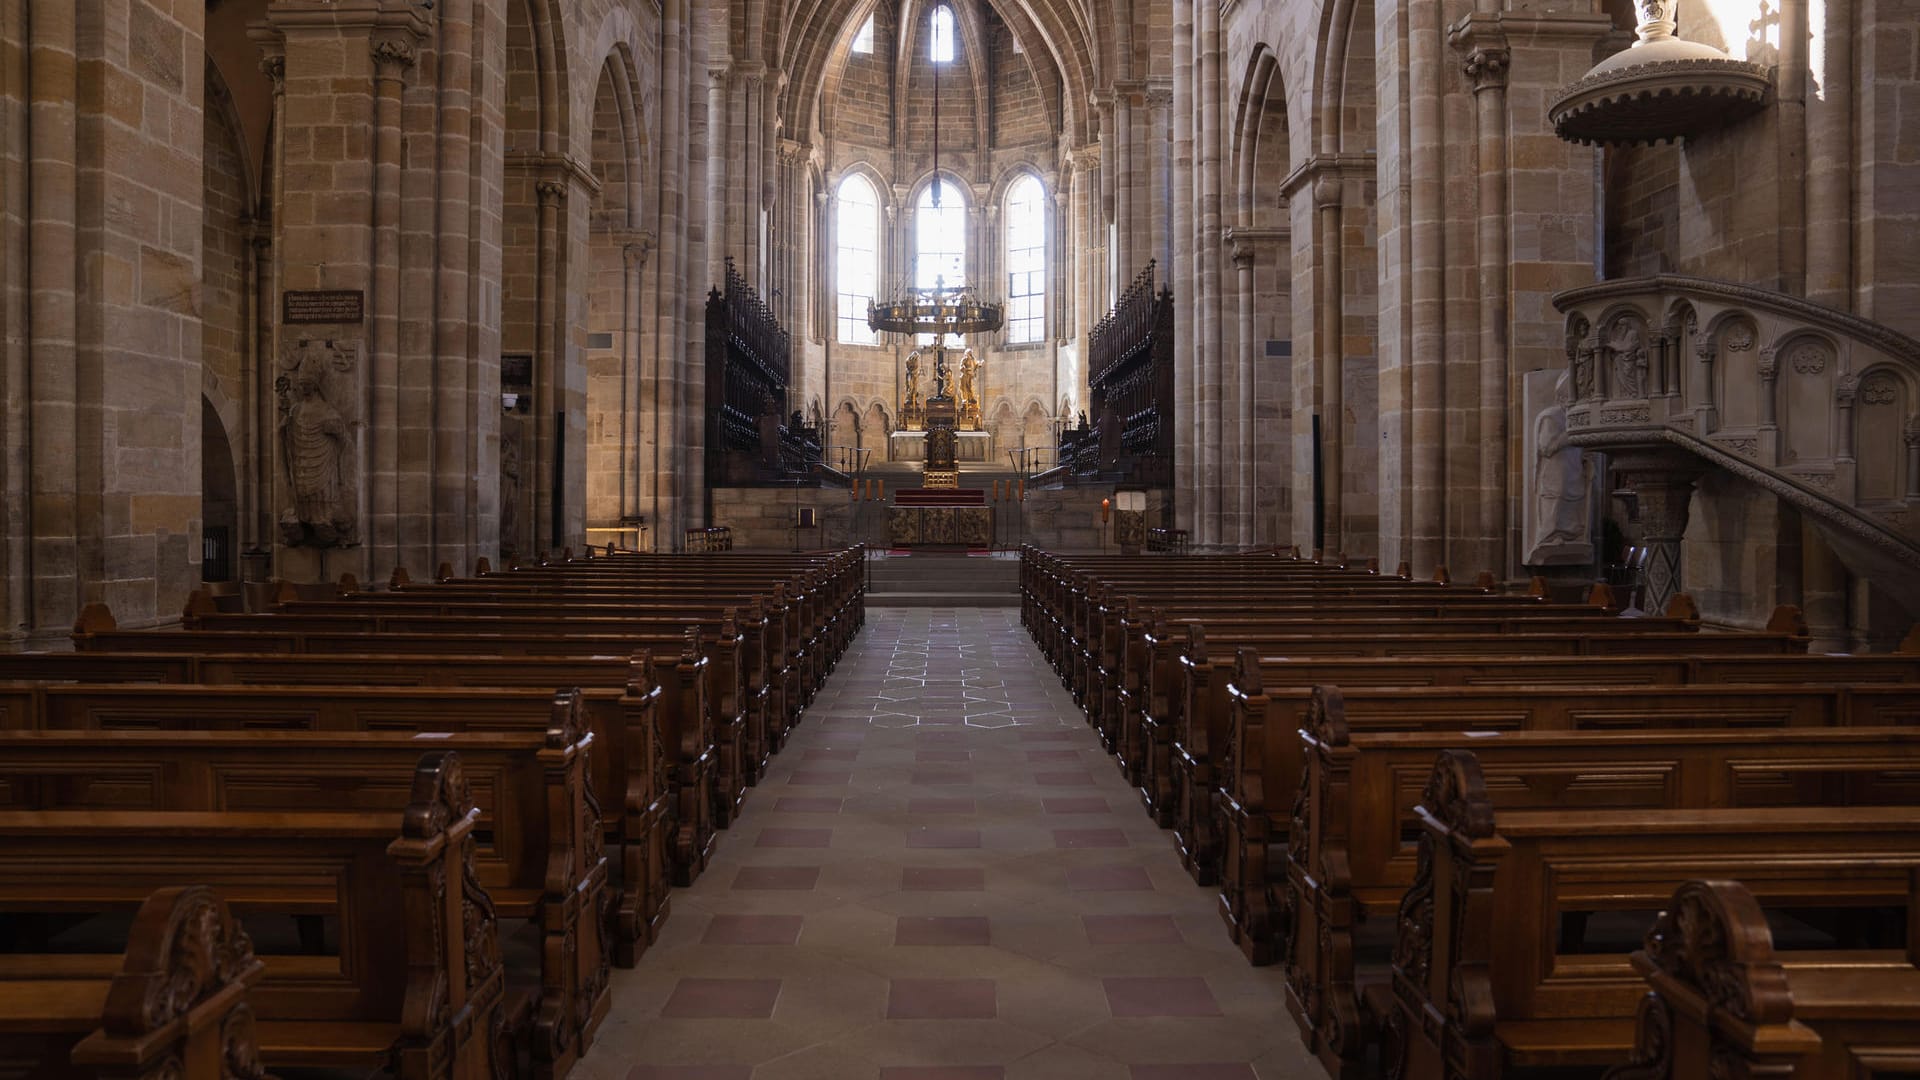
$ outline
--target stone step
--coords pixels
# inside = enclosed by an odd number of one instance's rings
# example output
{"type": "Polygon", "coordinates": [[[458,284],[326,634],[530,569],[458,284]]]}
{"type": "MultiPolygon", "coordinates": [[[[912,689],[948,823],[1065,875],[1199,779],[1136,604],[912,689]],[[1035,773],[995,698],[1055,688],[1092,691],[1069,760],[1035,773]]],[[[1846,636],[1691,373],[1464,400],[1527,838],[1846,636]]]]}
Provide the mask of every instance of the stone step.
{"type": "Polygon", "coordinates": [[[870,606],[879,608],[896,607],[924,608],[929,607],[979,607],[998,608],[1019,606],[1019,597],[1016,593],[942,592],[869,592],[867,601],[870,606]]]}

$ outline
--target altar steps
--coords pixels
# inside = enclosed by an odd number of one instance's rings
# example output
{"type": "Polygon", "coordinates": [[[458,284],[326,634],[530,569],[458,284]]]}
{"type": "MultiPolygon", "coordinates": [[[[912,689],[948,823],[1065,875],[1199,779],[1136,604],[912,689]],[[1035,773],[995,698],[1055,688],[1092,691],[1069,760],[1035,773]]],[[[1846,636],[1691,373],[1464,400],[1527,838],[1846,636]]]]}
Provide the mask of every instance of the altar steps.
{"type": "Polygon", "coordinates": [[[869,604],[881,607],[1014,607],[1019,605],[1017,558],[917,552],[903,556],[875,557],[870,564],[869,604]]]}

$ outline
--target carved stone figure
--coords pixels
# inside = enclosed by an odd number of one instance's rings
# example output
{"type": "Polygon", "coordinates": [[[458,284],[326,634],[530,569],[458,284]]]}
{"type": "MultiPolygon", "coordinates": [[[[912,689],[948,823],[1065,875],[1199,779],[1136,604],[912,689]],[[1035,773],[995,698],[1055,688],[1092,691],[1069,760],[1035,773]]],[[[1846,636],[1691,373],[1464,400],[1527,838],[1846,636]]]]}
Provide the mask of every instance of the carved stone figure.
{"type": "Polygon", "coordinates": [[[522,443],[524,422],[513,416],[503,420],[500,446],[500,548],[503,553],[524,554],[530,547],[530,539],[522,535],[523,462],[522,443]]]}
{"type": "Polygon", "coordinates": [[[357,505],[359,482],[350,374],[358,358],[357,341],[301,340],[289,342],[277,386],[281,446],[292,503],[281,515],[279,525],[283,542],[290,546],[341,547],[358,543],[357,505]]]}
{"type": "Polygon", "coordinates": [[[1576,346],[1574,350],[1572,367],[1574,400],[1578,401],[1590,399],[1595,393],[1595,364],[1594,349],[1591,345],[1583,343],[1576,346]]]}
{"type": "Polygon", "coordinates": [[[1614,323],[1608,344],[1613,359],[1611,397],[1616,400],[1647,398],[1647,371],[1648,359],[1643,328],[1632,319],[1622,318],[1614,323]]]}
{"type": "Polygon", "coordinates": [[[1532,472],[1530,524],[1526,562],[1531,565],[1547,565],[1563,562],[1585,562],[1591,559],[1590,501],[1592,488],[1591,470],[1580,448],[1566,444],[1567,407],[1573,401],[1571,380],[1563,373],[1555,383],[1553,400],[1536,414],[1528,439],[1532,472]]]}

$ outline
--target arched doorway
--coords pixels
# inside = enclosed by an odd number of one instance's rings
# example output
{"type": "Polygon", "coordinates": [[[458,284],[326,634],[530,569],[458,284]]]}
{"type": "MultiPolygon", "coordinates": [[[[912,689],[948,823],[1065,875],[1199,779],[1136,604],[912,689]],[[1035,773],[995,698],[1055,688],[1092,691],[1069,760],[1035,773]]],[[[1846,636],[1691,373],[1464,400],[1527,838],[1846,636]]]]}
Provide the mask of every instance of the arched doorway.
{"type": "Polygon", "coordinates": [[[202,397],[202,529],[203,533],[202,580],[209,582],[225,582],[235,580],[239,508],[237,475],[231,442],[227,431],[212,403],[202,397]]]}

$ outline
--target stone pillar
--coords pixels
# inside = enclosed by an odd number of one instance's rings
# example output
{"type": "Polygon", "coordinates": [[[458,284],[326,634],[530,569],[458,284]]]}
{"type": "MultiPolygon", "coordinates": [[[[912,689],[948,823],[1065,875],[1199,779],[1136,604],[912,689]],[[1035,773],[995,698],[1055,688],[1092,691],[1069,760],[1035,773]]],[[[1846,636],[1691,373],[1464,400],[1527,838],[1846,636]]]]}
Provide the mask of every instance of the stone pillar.
{"type": "Polygon", "coordinates": [[[1480,416],[1479,479],[1481,498],[1478,539],[1488,547],[1483,564],[1504,575],[1509,570],[1508,467],[1510,458],[1508,414],[1511,373],[1508,347],[1509,321],[1508,150],[1506,88],[1510,55],[1503,37],[1487,33],[1474,38],[1463,70],[1473,85],[1478,148],[1479,362],[1479,412],[1480,416]]]}
{"type": "Polygon", "coordinates": [[[473,204],[472,168],[475,66],[474,43],[475,0],[444,0],[438,10],[437,60],[440,84],[437,174],[436,273],[433,416],[456,425],[454,432],[425,423],[431,452],[431,525],[422,573],[430,573],[441,558],[452,557],[457,566],[471,561],[457,557],[472,527],[475,458],[470,440],[461,435],[457,418],[466,417],[478,379],[478,359],[472,348],[472,325],[476,320],[470,221],[473,204]]]}
{"type": "Polygon", "coordinates": [[[1199,276],[1204,307],[1200,314],[1205,369],[1202,380],[1206,397],[1203,467],[1209,471],[1202,484],[1205,520],[1200,533],[1207,545],[1223,545],[1232,519],[1240,514],[1232,478],[1237,471],[1236,445],[1231,441],[1225,400],[1229,391],[1224,326],[1222,231],[1228,221],[1223,203],[1226,123],[1224,96],[1225,80],[1219,4],[1200,1],[1195,7],[1198,34],[1196,66],[1200,89],[1200,146],[1197,155],[1201,184],[1199,212],[1201,262],[1199,276]]]}
{"type": "Polygon", "coordinates": [[[370,390],[367,471],[367,556],[362,563],[375,581],[380,570],[400,564],[397,540],[399,451],[399,328],[402,141],[402,95],[406,74],[416,63],[416,43],[409,33],[384,33],[372,42],[376,84],[374,139],[374,214],[372,283],[368,357],[370,390]]]}
{"type": "Polygon", "coordinates": [[[1323,533],[1315,538],[1315,545],[1333,553],[1345,550],[1342,509],[1344,420],[1343,358],[1343,238],[1342,219],[1344,183],[1338,175],[1323,175],[1314,183],[1313,197],[1319,218],[1319,274],[1321,290],[1316,338],[1320,387],[1317,402],[1321,423],[1320,441],[1321,457],[1323,533]]]}
{"type": "Polygon", "coordinates": [[[1698,458],[1679,450],[1655,449],[1633,449],[1614,453],[1612,463],[1617,485],[1633,490],[1641,543],[1648,549],[1642,609],[1652,614],[1662,613],[1673,596],[1683,590],[1681,553],[1694,486],[1707,467],[1698,458]]]}
{"type": "Polygon", "coordinates": [[[1194,281],[1196,264],[1192,254],[1197,225],[1194,181],[1196,106],[1193,37],[1195,0],[1172,0],[1173,128],[1173,198],[1174,260],[1165,270],[1175,301],[1175,463],[1175,525],[1197,540],[1200,536],[1198,440],[1196,436],[1199,425],[1197,383],[1199,372],[1195,362],[1194,281]]]}
{"type": "Polygon", "coordinates": [[[1239,467],[1236,480],[1240,510],[1236,543],[1244,548],[1254,544],[1255,519],[1257,514],[1254,414],[1256,389],[1254,373],[1259,360],[1259,347],[1256,342],[1254,299],[1255,284],[1254,275],[1255,253],[1249,244],[1236,243],[1232,250],[1238,298],[1238,341],[1239,345],[1235,435],[1234,443],[1239,467]]]}
{"type": "MultiPolygon", "coordinates": [[[[534,408],[535,452],[526,466],[535,474],[523,483],[536,551],[558,551],[564,544],[564,506],[555,507],[562,495],[553,482],[555,455],[561,450],[557,443],[556,413],[565,411],[563,357],[556,347],[558,306],[561,300],[558,273],[561,260],[559,216],[568,191],[564,182],[546,177],[535,183],[537,204],[535,349],[534,354],[534,408]]],[[[570,446],[564,450],[570,459],[580,451],[570,446]]]]}

